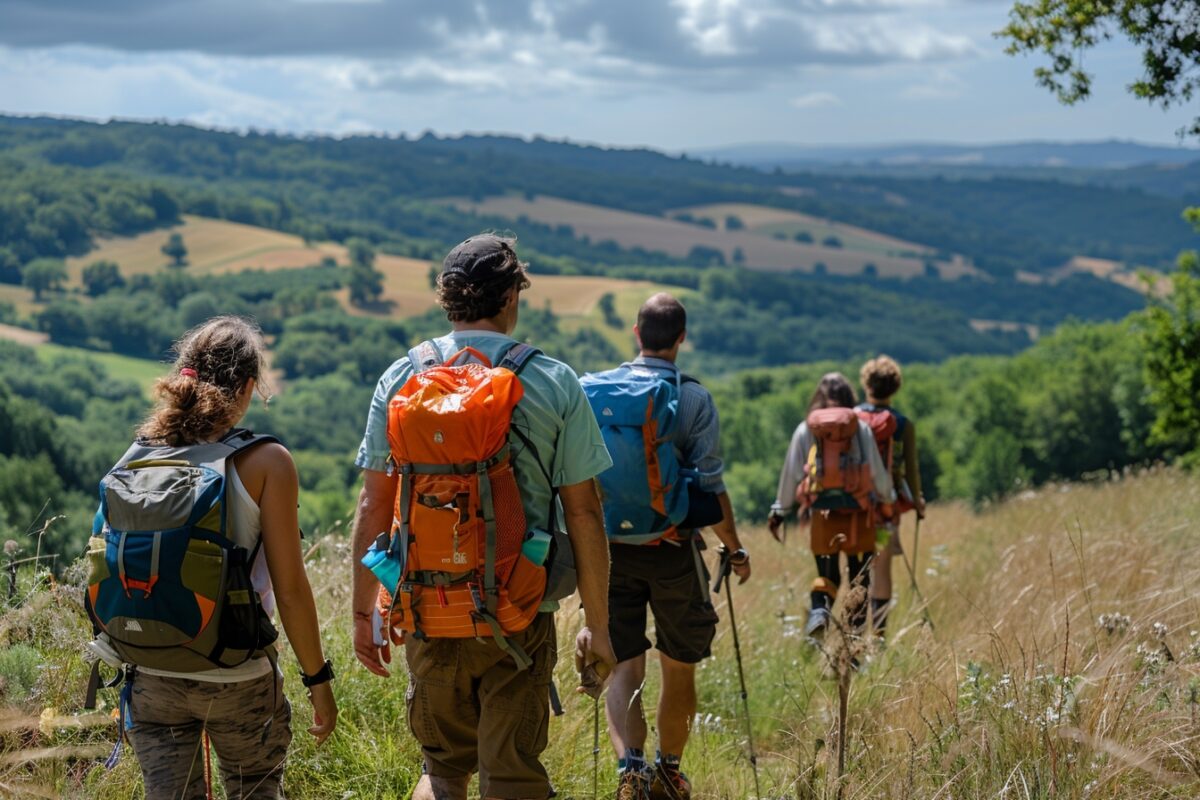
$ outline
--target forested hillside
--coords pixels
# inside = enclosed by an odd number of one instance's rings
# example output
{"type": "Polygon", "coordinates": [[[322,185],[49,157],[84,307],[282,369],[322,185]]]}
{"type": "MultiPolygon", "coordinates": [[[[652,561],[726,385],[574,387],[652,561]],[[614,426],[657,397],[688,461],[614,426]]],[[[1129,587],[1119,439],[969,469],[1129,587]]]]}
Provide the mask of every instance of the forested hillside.
{"type": "Polygon", "coordinates": [[[1086,187],[1054,180],[835,177],[826,174],[772,173],[670,157],[648,150],[614,150],[545,141],[497,137],[438,138],[428,135],[417,140],[368,137],[342,139],[225,133],[180,126],[114,122],[102,126],[59,120],[0,118],[0,152],[24,164],[39,163],[161,179],[179,192],[186,211],[292,229],[339,238],[348,222],[385,227],[390,234],[443,243],[457,238],[459,220],[413,201],[451,196],[480,197],[514,191],[555,196],[651,214],[702,203],[741,201],[793,209],[856,224],[968,257],[995,275],[1057,266],[1078,254],[1163,266],[1191,239],[1187,228],[1177,223],[1178,201],[1129,189],[1086,187]]]}

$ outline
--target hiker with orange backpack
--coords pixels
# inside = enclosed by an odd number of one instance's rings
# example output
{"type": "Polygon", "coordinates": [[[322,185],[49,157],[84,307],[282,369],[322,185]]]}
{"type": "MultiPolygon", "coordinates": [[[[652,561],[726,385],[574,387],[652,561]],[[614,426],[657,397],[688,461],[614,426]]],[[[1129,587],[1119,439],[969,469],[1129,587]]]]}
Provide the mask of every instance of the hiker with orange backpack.
{"type": "Polygon", "coordinates": [[[550,797],[552,789],[540,756],[547,745],[551,680],[557,657],[553,609],[578,586],[591,636],[584,662],[594,675],[605,676],[615,662],[607,631],[608,556],[601,508],[593,479],[612,464],[590,408],[572,368],[511,337],[518,320],[520,293],[531,284],[511,240],[485,233],[462,242],[447,254],[437,281],[437,298],[453,327],[449,334],[421,344],[396,361],[379,379],[356,462],[365,478],[354,522],[353,616],[355,656],[372,673],[388,678],[392,644],[403,644],[409,674],[407,722],[422,748],[425,771],[412,796],[416,800],[465,800],[470,776],[478,771],[481,796],[501,800],[550,797]]]}
{"type": "MultiPolygon", "coordinates": [[[[820,641],[829,625],[833,603],[842,586],[839,553],[847,554],[850,586],[870,583],[869,566],[875,551],[875,531],[879,515],[890,515],[895,496],[891,477],[884,467],[870,427],[856,415],[854,389],[841,373],[829,373],[823,376],[811,399],[808,417],[795,430],[780,475],[776,500],[767,519],[770,532],[781,542],[784,522],[798,511],[810,527],[810,545],[816,561],[817,575],[811,590],[811,607],[804,634],[813,641],[820,641]]],[[[865,601],[848,611],[848,619],[858,630],[865,626],[867,605],[865,601]]]]}
{"type": "MultiPolygon", "coordinates": [[[[94,657],[125,670],[119,708],[121,735],[127,735],[142,770],[146,800],[202,800],[209,796],[208,743],[216,750],[227,798],[280,798],[284,763],[291,738],[291,711],[276,664],[274,612],[277,607],[314,710],[310,732],[320,744],[334,731],[338,712],[330,684],[333,669],[323,653],[314,598],[305,572],[297,514],[298,478],[291,455],[276,439],[235,428],[262,385],[266,349],[259,329],[246,319],[217,317],[189,331],[176,345],[178,356],[170,373],[155,384],[158,405],[138,430],[138,439],[101,482],[101,500],[89,546],[89,576],[85,604],[99,635],[88,647],[94,657]]],[[[94,708],[99,671],[95,669],[85,705],[94,708]]],[[[106,765],[115,767],[120,741],[106,765]]]]}
{"type": "Polygon", "coordinates": [[[860,382],[867,399],[855,409],[859,415],[873,430],[883,463],[891,474],[897,495],[895,513],[880,526],[877,541],[878,550],[872,565],[870,595],[873,623],[877,634],[881,636],[885,633],[888,615],[892,602],[892,557],[903,552],[899,532],[899,522],[903,513],[913,510],[919,520],[926,516],[919,469],[915,422],[892,408],[891,401],[902,385],[902,372],[897,362],[883,354],[864,363],[860,372],[860,382]]]}
{"type": "MultiPolygon", "coordinates": [[[[606,703],[609,733],[618,758],[619,783],[616,800],[688,800],[692,787],[679,766],[696,710],[695,670],[698,663],[709,657],[718,619],[709,595],[709,575],[701,555],[704,545],[698,529],[710,526],[728,552],[728,564],[742,583],[751,576],[750,560],[737,535],[732,507],[722,479],[723,466],[719,453],[719,422],[712,396],[695,380],[681,373],[675,363],[686,334],[686,310],[676,298],[662,292],[649,298],[639,311],[635,331],[641,351],[637,358],[610,371],[585,375],[582,381],[615,465],[599,476],[612,564],[608,602],[610,635],[617,661],[606,703]],[[662,679],[657,716],[658,756],[652,765],[645,758],[647,726],[643,713],[642,691],[650,642],[646,637],[648,607],[653,613],[662,679]]],[[[585,646],[589,630],[580,633],[579,646],[585,646]]]]}

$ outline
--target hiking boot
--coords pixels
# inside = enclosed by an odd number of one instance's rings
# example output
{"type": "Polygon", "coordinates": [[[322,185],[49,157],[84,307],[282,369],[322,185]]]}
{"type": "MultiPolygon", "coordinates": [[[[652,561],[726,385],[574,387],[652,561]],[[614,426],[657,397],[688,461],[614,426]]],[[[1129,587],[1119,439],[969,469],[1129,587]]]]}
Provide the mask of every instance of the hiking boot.
{"type": "Polygon", "coordinates": [[[657,764],[650,792],[650,800],[690,800],[691,794],[691,785],[686,775],[679,770],[665,767],[661,764],[657,764]]]}
{"type": "Polygon", "coordinates": [[[807,638],[814,643],[819,643],[823,638],[831,617],[829,610],[818,606],[810,611],[804,633],[807,638]]]}
{"type": "Polygon", "coordinates": [[[651,784],[650,775],[646,771],[626,769],[620,773],[616,794],[616,800],[649,800],[651,796],[651,784]]]}

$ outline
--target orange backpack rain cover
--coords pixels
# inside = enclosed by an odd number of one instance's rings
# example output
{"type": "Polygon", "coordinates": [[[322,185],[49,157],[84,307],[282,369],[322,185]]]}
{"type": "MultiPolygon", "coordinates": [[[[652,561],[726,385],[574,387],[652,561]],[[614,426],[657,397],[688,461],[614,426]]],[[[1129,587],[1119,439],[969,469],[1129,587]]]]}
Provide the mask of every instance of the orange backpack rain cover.
{"type": "Polygon", "coordinates": [[[380,607],[385,616],[390,608],[392,625],[404,633],[433,638],[460,638],[509,635],[527,628],[536,614],[545,590],[546,570],[519,555],[528,528],[508,448],[512,412],[525,393],[517,375],[505,368],[492,368],[483,355],[471,349],[469,354],[482,363],[455,364],[461,355],[410,377],[389,403],[387,430],[392,457],[402,476],[394,513],[397,532],[406,531],[407,558],[395,603],[387,587],[380,588],[380,607]],[[493,521],[493,559],[489,586],[488,539],[489,519],[493,521]]]}

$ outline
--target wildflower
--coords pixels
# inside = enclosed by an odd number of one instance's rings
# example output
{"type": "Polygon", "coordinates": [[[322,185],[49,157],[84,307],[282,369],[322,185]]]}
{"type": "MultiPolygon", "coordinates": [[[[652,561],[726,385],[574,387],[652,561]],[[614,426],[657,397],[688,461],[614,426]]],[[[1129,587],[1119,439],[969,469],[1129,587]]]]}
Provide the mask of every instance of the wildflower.
{"type": "Polygon", "coordinates": [[[14,540],[10,539],[5,541],[4,548],[4,554],[10,558],[16,555],[20,549],[19,543],[14,540]]]}
{"type": "Polygon", "coordinates": [[[1115,612],[1108,614],[1101,614],[1097,621],[1099,626],[1107,633],[1111,635],[1124,633],[1130,629],[1132,623],[1131,618],[1127,615],[1115,612]]]}
{"type": "Polygon", "coordinates": [[[1168,632],[1168,627],[1162,623],[1157,622],[1152,625],[1152,633],[1155,638],[1160,641],[1164,641],[1168,632]]]}

